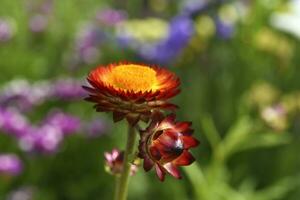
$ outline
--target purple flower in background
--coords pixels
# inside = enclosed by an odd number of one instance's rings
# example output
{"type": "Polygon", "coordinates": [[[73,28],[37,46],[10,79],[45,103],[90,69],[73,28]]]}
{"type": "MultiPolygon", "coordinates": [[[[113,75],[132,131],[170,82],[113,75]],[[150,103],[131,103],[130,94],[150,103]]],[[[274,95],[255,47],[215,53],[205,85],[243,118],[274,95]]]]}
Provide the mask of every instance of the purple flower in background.
{"type": "Polygon", "coordinates": [[[26,118],[19,112],[16,109],[12,108],[1,108],[0,106],[0,129],[4,130],[7,133],[14,136],[18,137],[24,135],[30,127],[30,126],[28,123],[26,118]]]}
{"type": "Polygon", "coordinates": [[[81,26],[77,35],[74,46],[74,49],[70,56],[69,61],[69,69],[72,70],[76,70],[83,64],[89,64],[94,63],[98,60],[101,55],[100,49],[99,48],[102,44],[105,38],[106,38],[106,34],[103,30],[99,28],[101,26],[94,24],[96,23],[86,23],[88,24],[81,25],[81,26]]]}
{"type": "Polygon", "coordinates": [[[34,151],[44,153],[42,152],[51,153],[56,152],[60,144],[63,140],[65,136],[74,133],[78,132],[81,127],[79,118],[66,114],[62,112],[55,112],[50,114],[46,119],[41,126],[35,126],[29,123],[23,115],[14,108],[0,108],[0,130],[2,130],[8,134],[14,137],[19,141],[19,145],[21,149],[25,151],[30,152],[34,151]]]}
{"type": "Polygon", "coordinates": [[[100,10],[96,15],[96,20],[100,22],[102,24],[110,26],[113,26],[127,19],[127,14],[123,11],[111,9],[100,10]]]}
{"type": "Polygon", "coordinates": [[[99,137],[106,133],[108,131],[109,127],[107,123],[105,121],[97,119],[93,119],[90,123],[87,123],[85,128],[86,130],[84,134],[88,137],[94,138],[95,137],[99,137]]]}
{"type": "Polygon", "coordinates": [[[86,95],[81,86],[83,82],[72,79],[60,79],[52,82],[42,81],[31,84],[24,80],[13,80],[4,86],[0,95],[0,131],[5,133],[17,139],[19,146],[22,150],[27,152],[48,153],[53,153],[57,152],[63,141],[66,136],[77,133],[81,131],[89,137],[97,137],[104,133],[108,126],[104,121],[99,120],[86,123],[82,123],[78,117],[60,111],[50,112],[46,117],[46,118],[36,125],[29,122],[24,111],[27,111],[49,100],[65,100],[67,101],[81,98],[86,95]]]}
{"type": "Polygon", "coordinates": [[[4,107],[13,106],[17,108],[22,111],[29,111],[35,106],[37,106],[43,103],[47,100],[60,100],[69,101],[77,99],[82,99],[85,95],[85,93],[81,86],[82,85],[82,81],[67,78],[50,82],[44,81],[39,81],[33,84],[29,84],[28,81],[22,80],[14,80],[8,83],[4,86],[0,95],[0,106],[4,107]]]}
{"type": "Polygon", "coordinates": [[[29,20],[29,29],[34,33],[41,33],[45,31],[48,25],[50,14],[51,16],[51,12],[53,9],[53,0],[48,0],[36,1],[28,0],[30,1],[26,1],[28,13],[30,15],[29,20]]]}
{"type": "Polygon", "coordinates": [[[82,88],[82,82],[80,81],[75,80],[66,78],[67,79],[61,79],[55,82],[52,87],[52,95],[57,98],[65,100],[69,100],[80,99],[84,97],[86,93],[85,92],[82,88]]]}
{"type": "Polygon", "coordinates": [[[71,133],[77,132],[80,128],[80,119],[74,116],[72,116],[62,112],[54,112],[49,115],[44,122],[44,124],[59,128],[64,135],[73,134],[71,133]]]}
{"type": "Polygon", "coordinates": [[[160,42],[152,48],[145,48],[141,50],[141,56],[148,60],[162,64],[164,64],[168,63],[174,58],[185,48],[194,32],[194,29],[192,20],[185,16],[178,16],[173,19],[170,24],[169,29],[169,33],[168,37],[160,42]]]}
{"type": "Polygon", "coordinates": [[[87,63],[91,63],[95,62],[98,58],[100,54],[100,53],[97,47],[101,44],[105,36],[104,32],[95,25],[93,24],[88,24],[83,26],[80,30],[76,43],[75,51],[79,54],[78,55],[83,62],[87,63]]]}
{"type": "Polygon", "coordinates": [[[11,24],[8,20],[2,19],[0,17],[0,42],[6,42],[11,39],[14,33],[14,32],[13,28],[11,24]]]}
{"type": "Polygon", "coordinates": [[[49,125],[45,125],[39,128],[38,128],[36,133],[35,150],[38,150],[38,152],[52,153],[58,150],[58,148],[63,139],[63,134],[61,130],[57,127],[49,125]]]}
{"type": "Polygon", "coordinates": [[[29,27],[31,31],[37,33],[44,32],[48,24],[48,20],[47,16],[39,14],[37,14],[33,16],[30,19],[29,23],[29,27]]]}
{"type": "Polygon", "coordinates": [[[22,172],[23,168],[23,166],[21,160],[14,154],[0,154],[0,176],[1,174],[4,175],[14,176],[18,175],[22,172]]]}
{"type": "Polygon", "coordinates": [[[96,13],[95,18],[91,21],[81,25],[80,26],[77,36],[75,40],[74,49],[70,56],[69,65],[70,70],[74,70],[78,69],[80,65],[85,64],[91,64],[97,62],[101,55],[100,46],[103,45],[104,41],[116,39],[110,34],[106,31],[108,26],[114,26],[119,23],[127,19],[127,15],[124,11],[111,9],[103,9],[96,13]]]}
{"type": "Polygon", "coordinates": [[[25,1],[26,10],[27,10],[29,14],[34,13],[38,13],[42,14],[47,15],[51,14],[51,12],[53,9],[53,0],[42,0],[38,1],[34,0],[29,0],[25,1]]]}
{"type": "Polygon", "coordinates": [[[43,81],[38,82],[34,85],[30,85],[27,80],[19,80],[17,79],[10,82],[5,85],[4,86],[0,95],[0,105],[5,107],[13,105],[20,109],[22,111],[27,111],[32,109],[32,107],[41,104],[48,96],[50,92],[50,86],[47,82],[43,81]]]}
{"type": "Polygon", "coordinates": [[[74,116],[69,115],[60,111],[56,111],[51,113],[43,122],[41,126],[33,126],[21,137],[19,137],[19,145],[22,150],[29,152],[52,153],[57,151],[65,136],[76,133],[81,127],[80,119],[74,116]]]}
{"type": "Polygon", "coordinates": [[[223,20],[219,18],[217,18],[215,19],[216,29],[217,35],[222,39],[228,39],[232,38],[232,37],[234,33],[234,24],[232,22],[223,20]]]}
{"type": "Polygon", "coordinates": [[[53,0],[44,0],[40,6],[39,9],[40,12],[44,14],[49,14],[47,15],[51,14],[51,12],[53,9],[53,0]]]}
{"type": "Polygon", "coordinates": [[[19,138],[19,144],[21,149],[28,152],[50,153],[53,153],[57,151],[63,139],[63,134],[61,130],[57,127],[49,125],[44,125],[44,126],[32,128],[30,132],[29,133],[19,138]]]}
{"type": "Polygon", "coordinates": [[[17,138],[18,139],[18,143],[21,150],[28,152],[30,152],[34,150],[35,146],[36,138],[37,138],[35,134],[33,133],[35,133],[35,129],[33,128],[31,128],[30,131],[27,132],[27,134],[23,135],[22,136],[17,138]]]}

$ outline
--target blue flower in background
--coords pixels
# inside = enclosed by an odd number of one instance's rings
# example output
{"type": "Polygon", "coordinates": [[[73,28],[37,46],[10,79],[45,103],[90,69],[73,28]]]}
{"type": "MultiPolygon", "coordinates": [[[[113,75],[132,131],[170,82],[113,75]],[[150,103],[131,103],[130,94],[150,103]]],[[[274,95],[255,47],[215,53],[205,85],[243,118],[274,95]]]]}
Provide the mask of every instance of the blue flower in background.
{"type": "Polygon", "coordinates": [[[172,19],[169,28],[169,33],[167,37],[165,39],[153,46],[142,48],[140,54],[142,57],[149,61],[161,64],[166,64],[173,60],[182,50],[182,49],[186,47],[190,39],[194,32],[194,28],[192,20],[186,16],[179,16],[172,19]]]}
{"type": "Polygon", "coordinates": [[[208,9],[209,5],[209,2],[206,0],[188,0],[190,1],[186,1],[182,7],[182,13],[191,17],[195,15],[198,15],[199,13],[204,11],[208,9]]]}
{"type": "Polygon", "coordinates": [[[223,20],[218,17],[215,20],[217,36],[221,38],[222,39],[226,40],[232,38],[234,33],[234,28],[235,28],[233,23],[232,22],[223,20]]]}

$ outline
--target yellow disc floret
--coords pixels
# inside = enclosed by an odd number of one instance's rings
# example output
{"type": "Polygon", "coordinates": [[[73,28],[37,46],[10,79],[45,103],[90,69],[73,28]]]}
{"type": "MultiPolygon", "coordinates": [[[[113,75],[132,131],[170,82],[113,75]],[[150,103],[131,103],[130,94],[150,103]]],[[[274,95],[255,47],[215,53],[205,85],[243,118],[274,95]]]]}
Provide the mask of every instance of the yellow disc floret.
{"type": "Polygon", "coordinates": [[[107,78],[106,80],[109,84],[118,89],[122,89],[122,90],[138,92],[141,91],[143,92],[152,90],[152,91],[156,90],[157,81],[156,74],[155,70],[145,66],[132,64],[125,65],[120,65],[113,68],[109,74],[107,74],[107,78]]]}

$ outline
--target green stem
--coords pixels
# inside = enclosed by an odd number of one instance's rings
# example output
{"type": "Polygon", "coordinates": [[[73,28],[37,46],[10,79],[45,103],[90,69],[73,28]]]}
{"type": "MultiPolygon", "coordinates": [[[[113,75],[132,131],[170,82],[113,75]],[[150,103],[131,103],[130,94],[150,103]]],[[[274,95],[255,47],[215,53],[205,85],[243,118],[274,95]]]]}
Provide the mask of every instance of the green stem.
{"type": "Polygon", "coordinates": [[[116,200],[126,200],[127,196],[128,187],[129,183],[129,179],[130,173],[131,164],[130,162],[132,161],[134,154],[134,150],[136,137],[135,128],[129,125],[128,128],[127,142],[126,149],[124,153],[124,157],[123,170],[120,176],[116,182],[115,199],[116,200]]]}
{"type": "Polygon", "coordinates": [[[115,181],[114,196],[114,200],[118,200],[119,189],[120,181],[120,177],[116,175],[115,177],[115,181]]]}

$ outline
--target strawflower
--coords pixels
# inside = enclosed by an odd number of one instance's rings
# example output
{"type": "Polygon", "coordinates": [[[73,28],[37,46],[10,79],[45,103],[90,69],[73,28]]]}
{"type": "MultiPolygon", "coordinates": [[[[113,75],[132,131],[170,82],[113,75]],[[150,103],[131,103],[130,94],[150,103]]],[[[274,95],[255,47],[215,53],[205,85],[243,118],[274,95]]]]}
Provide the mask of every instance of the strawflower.
{"type": "Polygon", "coordinates": [[[147,122],[152,114],[154,110],[174,110],[177,106],[168,102],[168,100],[176,95],[181,91],[178,88],[180,84],[178,77],[174,74],[167,70],[162,68],[149,66],[141,64],[123,63],[118,64],[113,64],[106,66],[100,66],[90,72],[87,79],[91,86],[82,86],[89,92],[89,96],[85,100],[96,103],[95,107],[98,112],[113,112],[113,117],[115,122],[119,121],[126,118],[130,125],[135,125],[140,119],[147,122]]]}
{"type": "Polygon", "coordinates": [[[193,130],[190,128],[191,124],[190,122],[175,122],[175,115],[170,115],[162,120],[158,117],[152,121],[150,125],[146,130],[140,131],[141,137],[139,148],[139,157],[144,159],[144,166],[145,171],[149,171],[154,165],[156,170],[157,175],[161,181],[164,181],[165,175],[167,172],[174,177],[180,179],[181,177],[180,171],[178,169],[179,166],[184,166],[189,165],[194,162],[195,159],[189,151],[189,149],[198,146],[199,141],[192,136],[193,130]]]}

